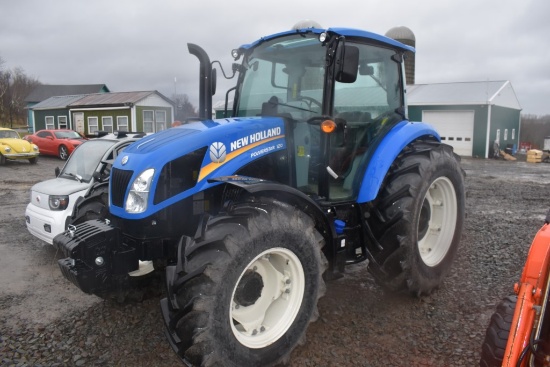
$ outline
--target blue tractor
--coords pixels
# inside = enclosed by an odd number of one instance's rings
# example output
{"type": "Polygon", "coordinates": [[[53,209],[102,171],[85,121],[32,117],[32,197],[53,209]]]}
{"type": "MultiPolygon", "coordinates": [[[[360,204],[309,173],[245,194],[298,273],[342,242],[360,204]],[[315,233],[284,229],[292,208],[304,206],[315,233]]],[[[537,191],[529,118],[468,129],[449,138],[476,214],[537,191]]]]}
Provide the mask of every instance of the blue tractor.
{"type": "Polygon", "coordinates": [[[212,118],[212,103],[217,73],[205,51],[192,43],[188,50],[200,60],[200,88],[199,117],[180,126],[150,135],[129,146],[115,161],[110,174],[109,219],[84,221],[56,237],[55,244],[68,258],[59,261],[62,273],[83,291],[101,296],[127,288],[131,275],[144,275],[143,263],[165,272],[166,296],[160,301],[168,339],[175,351],[187,365],[271,366],[287,361],[292,350],[303,340],[308,324],[317,318],[317,301],[325,292],[325,282],[343,276],[346,265],[367,261],[369,271],[380,285],[417,296],[431,294],[449,271],[461,237],[465,202],[463,170],[451,147],[441,143],[438,133],[428,124],[408,121],[405,89],[404,56],[415,49],[386,37],[358,29],[301,27],[262,38],[232,51],[236,84],[225,96],[226,107],[222,117],[212,118]]]}

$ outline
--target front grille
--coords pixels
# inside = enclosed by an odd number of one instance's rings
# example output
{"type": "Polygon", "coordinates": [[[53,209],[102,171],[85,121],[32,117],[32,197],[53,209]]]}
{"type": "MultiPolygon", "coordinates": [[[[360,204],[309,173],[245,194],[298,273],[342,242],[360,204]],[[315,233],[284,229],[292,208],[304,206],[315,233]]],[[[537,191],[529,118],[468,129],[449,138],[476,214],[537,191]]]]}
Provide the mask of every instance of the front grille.
{"type": "Polygon", "coordinates": [[[125,194],[129,184],[131,178],[134,172],[130,170],[122,170],[113,168],[111,176],[111,196],[112,204],[119,207],[123,207],[124,199],[125,194]]]}

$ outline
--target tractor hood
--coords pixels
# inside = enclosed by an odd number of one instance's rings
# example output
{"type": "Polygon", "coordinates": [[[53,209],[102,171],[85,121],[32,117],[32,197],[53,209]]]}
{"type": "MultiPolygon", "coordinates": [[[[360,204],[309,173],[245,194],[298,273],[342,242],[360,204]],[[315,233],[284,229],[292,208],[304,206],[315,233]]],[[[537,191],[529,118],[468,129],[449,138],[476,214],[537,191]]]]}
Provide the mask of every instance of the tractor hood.
{"type": "Polygon", "coordinates": [[[186,197],[220,183],[208,181],[216,177],[232,175],[248,163],[266,154],[279,150],[286,149],[285,126],[282,118],[272,117],[246,117],[199,121],[162,131],[144,138],[129,146],[115,161],[111,178],[112,185],[111,212],[117,216],[128,217],[123,204],[134,181],[145,171],[150,169],[154,169],[146,212],[132,215],[131,218],[138,219],[152,214],[186,197]],[[199,157],[195,168],[186,165],[184,169],[193,170],[196,182],[181,193],[160,202],[153,203],[156,186],[160,179],[161,171],[169,164],[177,165],[181,169],[180,159],[191,155],[199,157]]]}

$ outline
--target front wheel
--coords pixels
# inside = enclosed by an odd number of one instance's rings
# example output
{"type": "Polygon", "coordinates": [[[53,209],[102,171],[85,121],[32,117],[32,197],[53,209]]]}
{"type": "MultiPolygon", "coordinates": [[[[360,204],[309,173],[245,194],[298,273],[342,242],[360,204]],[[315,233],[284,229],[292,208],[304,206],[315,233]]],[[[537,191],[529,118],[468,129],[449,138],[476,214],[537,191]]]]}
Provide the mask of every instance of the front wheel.
{"type": "Polygon", "coordinates": [[[375,202],[375,207],[368,220],[376,238],[382,247],[375,255],[382,271],[372,273],[378,282],[393,290],[405,290],[417,296],[429,294],[438,287],[443,278],[449,271],[460,241],[464,217],[465,195],[464,191],[463,172],[459,164],[459,158],[452,151],[451,147],[437,142],[417,141],[408,146],[397,158],[386,177],[384,185],[375,202]]]}
{"type": "Polygon", "coordinates": [[[30,164],[36,164],[38,160],[38,157],[32,157],[34,158],[29,158],[28,160],[30,164]]]}
{"type": "Polygon", "coordinates": [[[208,219],[204,232],[192,239],[182,240],[179,246],[178,264],[166,268],[168,297],[161,301],[167,332],[173,348],[184,361],[193,365],[260,366],[271,366],[286,361],[295,347],[304,340],[308,324],[318,317],[317,301],[324,293],[325,288],[322,275],[328,264],[321,250],[324,239],[314,227],[311,219],[300,210],[268,199],[236,205],[229,213],[208,219]]]}

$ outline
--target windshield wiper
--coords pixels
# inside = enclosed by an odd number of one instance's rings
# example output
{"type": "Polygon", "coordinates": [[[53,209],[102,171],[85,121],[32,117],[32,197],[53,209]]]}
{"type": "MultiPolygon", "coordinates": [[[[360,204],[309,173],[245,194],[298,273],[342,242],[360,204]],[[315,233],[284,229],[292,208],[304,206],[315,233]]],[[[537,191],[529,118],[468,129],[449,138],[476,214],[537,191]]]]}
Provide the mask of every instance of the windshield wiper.
{"type": "Polygon", "coordinates": [[[64,173],[67,175],[71,177],[73,177],[77,180],[78,180],[79,183],[81,183],[83,178],[80,175],[72,173],[64,173]]]}

